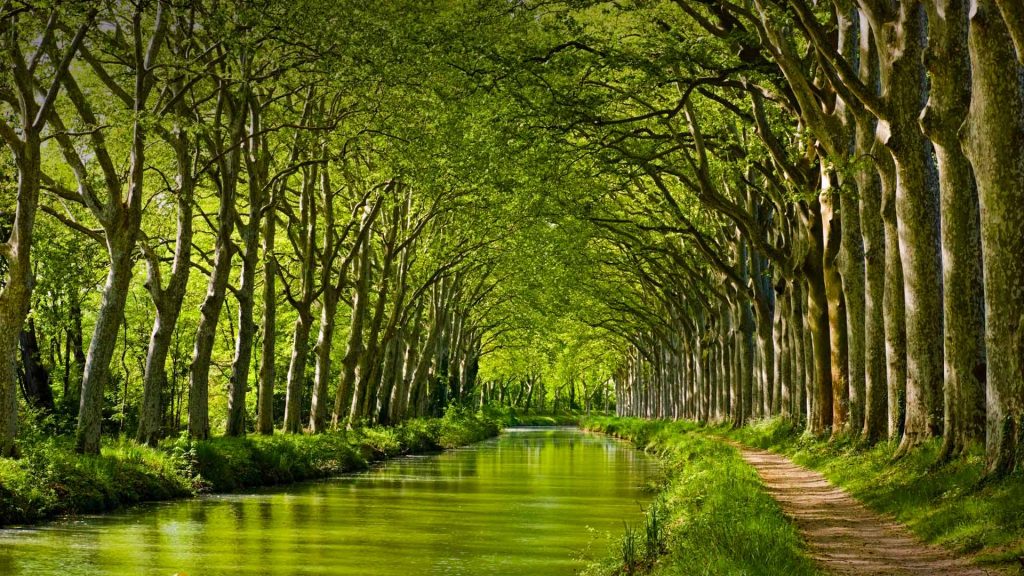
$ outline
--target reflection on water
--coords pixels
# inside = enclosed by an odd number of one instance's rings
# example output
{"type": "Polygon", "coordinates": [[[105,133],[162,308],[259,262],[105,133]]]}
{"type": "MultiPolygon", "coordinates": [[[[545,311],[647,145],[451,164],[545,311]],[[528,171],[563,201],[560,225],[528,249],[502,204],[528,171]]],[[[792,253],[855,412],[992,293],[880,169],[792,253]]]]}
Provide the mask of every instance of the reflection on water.
{"type": "Polygon", "coordinates": [[[53,524],[31,529],[0,530],[0,575],[170,575],[180,571],[192,575],[337,575],[492,574],[571,575],[590,554],[605,555],[610,535],[621,533],[623,520],[636,521],[646,498],[640,487],[655,469],[654,463],[626,445],[571,429],[513,429],[490,441],[437,455],[393,460],[368,473],[275,489],[150,505],[118,513],[53,524]]]}

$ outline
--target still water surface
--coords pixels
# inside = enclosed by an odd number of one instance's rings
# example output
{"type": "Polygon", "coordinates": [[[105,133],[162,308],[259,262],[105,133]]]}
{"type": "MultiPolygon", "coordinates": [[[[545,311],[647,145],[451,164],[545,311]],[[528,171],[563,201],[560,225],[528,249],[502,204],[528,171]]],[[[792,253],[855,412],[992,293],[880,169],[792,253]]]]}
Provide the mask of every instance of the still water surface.
{"type": "Polygon", "coordinates": [[[642,487],[655,471],[657,463],[623,443],[571,429],[510,429],[496,439],[436,455],[395,459],[367,473],[282,488],[149,505],[105,515],[54,523],[29,529],[0,530],[0,575],[162,575],[327,575],[571,575],[589,559],[606,556],[611,537],[621,535],[624,520],[637,523],[648,497],[642,487]]]}

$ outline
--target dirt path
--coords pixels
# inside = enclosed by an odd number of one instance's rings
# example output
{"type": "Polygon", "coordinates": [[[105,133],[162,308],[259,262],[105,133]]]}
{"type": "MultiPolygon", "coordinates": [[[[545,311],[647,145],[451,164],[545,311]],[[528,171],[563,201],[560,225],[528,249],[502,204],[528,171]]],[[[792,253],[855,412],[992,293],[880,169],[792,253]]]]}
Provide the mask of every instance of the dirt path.
{"type": "Polygon", "coordinates": [[[737,445],[744,459],[757,470],[769,492],[779,503],[785,514],[794,520],[808,546],[811,555],[828,573],[844,575],[920,575],[981,576],[999,573],[979,568],[941,548],[925,544],[912,535],[907,528],[870,510],[844,491],[831,485],[822,474],[798,466],[785,457],[768,452],[737,445]]]}

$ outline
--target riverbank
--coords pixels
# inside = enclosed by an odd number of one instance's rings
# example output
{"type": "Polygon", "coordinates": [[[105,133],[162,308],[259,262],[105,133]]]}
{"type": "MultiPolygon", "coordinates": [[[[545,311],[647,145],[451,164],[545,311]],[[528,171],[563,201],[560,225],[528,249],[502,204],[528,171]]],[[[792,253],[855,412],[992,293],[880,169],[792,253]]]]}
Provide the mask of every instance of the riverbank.
{"type": "Polygon", "coordinates": [[[619,548],[610,558],[591,566],[588,575],[658,574],[784,574],[798,576],[818,574],[818,570],[808,557],[796,529],[783,515],[778,505],[766,493],[755,471],[744,462],[735,448],[704,434],[698,425],[687,422],[649,421],[629,418],[595,417],[581,421],[583,429],[604,433],[630,441],[638,448],[662,458],[664,476],[655,488],[658,492],[642,526],[627,527],[619,548]]]}
{"type": "Polygon", "coordinates": [[[840,436],[830,440],[806,435],[789,421],[778,418],[756,422],[739,429],[723,426],[709,426],[706,431],[752,446],[785,455],[801,466],[821,472],[831,483],[842,488],[871,509],[896,519],[925,542],[940,545],[960,555],[969,556],[978,565],[1006,570],[1013,574],[1024,574],[1024,475],[1023,470],[998,479],[985,478],[985,457],[980,446],[972,447],[967,455],[942,463],[937,462],[942,439],[926,441],[903,457],[894,460],[898,442],[891,440],[867,447],[853,438],[840,436]]]}
{"type": "Polygon", "coordinates": [[[0,526],[32,523],[67,515],[102,512],[141,502],[165,500],[328,477],[364,469],[371,463],[406,454],[421,454],[465,445],[498,435],[503,423],[489,416],[450,410],[443,418],[410,420],[393,427],[373,427],[315,435],[252,435],[240,438],[221,437],[195,442],[186,437],[165,441],[155,449],[123,439],[106,443],[97,457],[74,453],[72,437],[22,436],[22,458],[16,460],[0,458],[0,526]]]}

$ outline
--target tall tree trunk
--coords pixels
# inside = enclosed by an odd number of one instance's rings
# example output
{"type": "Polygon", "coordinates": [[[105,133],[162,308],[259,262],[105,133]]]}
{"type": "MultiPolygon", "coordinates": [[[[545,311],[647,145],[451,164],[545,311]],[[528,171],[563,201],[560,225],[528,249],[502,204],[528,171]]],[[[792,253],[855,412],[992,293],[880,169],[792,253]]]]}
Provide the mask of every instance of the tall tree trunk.
{"type": "Polygon", "coordinates": [[[986,445],[989,471],[994,474],[1004,474],[1020,468],[1024,459],[1024,258],[1024,175],[1024,84],[1022,66],[1013,62],[1014,51],[1009,31],[992,0],[975,0],[970,14],[969,45],[972,74],[972,97],[969,113],[962,132],[966,152],[974,169],[979,199],[984,276],[985,308],[985,344],[988,358],[986,388],[986,445]]]}
{"type": "Polygon", "coordinates": [[[0,290],[0,323],[4,328],[0,333],[0,457],[16,455],[17,407],[18,377],[17,373],[18,339],[29,311],[34,280],[31,265],[31,251],[35,216],[37,211],[40,185],[40,142],[38,132],[29,129],[16,157],[19,175],[17,204],[11,235],[3,246],[8,271],[5,285],[0,290]]]}
{"type": "Polygon", "coordinates": [[[832,373],[828,292],[826,287],[824,267],[825,255],[823,233],[823,215],[818,201],[814,201],[806,208],[808,220],[806,224],[809,248],[803,268],[805,278],[804,287],[807,299],[807,325],[813,347],[812,365],[813,369],[807,380],[812,409],[808,415],[809,430],[815,434],[822,434],[833,426],[833,377],[832,373]]]}
{"type": "Polygon", "coordinates": [[[840,269],[840,245],[842,240],[841,221],[838,212],[842,212],[838,191],[831,186],[831,174],[823,173],[820,199],[823,246],[822,255],[822,272],[827,303],[829,354],[831,398],[830,402],[832,411],[831,422],[832,434],[843,433],[849,425],[849,399],[850,395],[848,376],[848,333],[847,310],[840,269]]]}
{"type": "Polygon", "coordinates": [[[309,348],[309,339],[313,318],[308,310],[299,310],[293,332],[293,343],[288,374],[285,410],[285,416],[283,428],[283,432],[296,434],[302,432],[302,425],[301,414],[303,390],[305,386],[305,372],[309,348]]]}
{"type": "Polygon", "coordinates": [[[110,364],[117,342],[117,336],[124,318],[124,309],[132,274],[132,254],[137,228],[131,230],[127,224],[122,234],[108,234],[108,249],[110,256],[110,269],[103,289],[100,307],[87,354],[79,408],[79,416],[76,437],[76,448],[80,453],[98,454],[100,438],[104,392],[110,377],[110,364]]]}
{"type": "MultiPolygon", "coordinates": [[[[862,111],[855,118],[854,148],[856,157],[853,168],[859,203],[860,230],[862,239],[864,272],[864,317],[863,334],[864,388],[862,437],[871,444],[886,436],[888,423],[888,385],[886,379],[886,344],[884,300],[886,271],[886,249],[882,210],[882,193],[878,169],[872,160],[873,150],[881,145],[876,142],[877,119],[862,111]]],[[[861,81],[870,86],[878,85],[878,57],[867,18],[861,15],[859,41],[859,74],[861,81]]]]}
{"type": "MultiPolygon", "coordinates": [[[[206,295],[200,309],[200,318],[195,337],[193,354],[189,372],[188,430],[191,437],[197,439],[206,439],[210,435],[208,402],[209,388],[209,376],[212,354],[216,336],[216,330],[225,298],[231,270],[232,249],[230,236],[232,228],[233,197],[226,194],[221,199],[220,220],[215,250],[214,264],[208,282],[206,295]]],[[[226,185],[225,189],[234,188],[226,185]]]]}
{"type": "MultiPolygon", "coordinates": [[[[855,434],[860,434],[864,426],[866,374],[866,315],[865,252],[858,200],[850,195],[841,195],[840,204],[841,240],[838,262],[845,308],[847,344],[847,355],[848,421],[844,426],[855,434]]],[[[859,187],[853,179],[848,179],[844,188],[857,190],[859,196],[859,187]]],[[[881,217],[875,216],[879,223],[881,217]]]]}
{"type": "Polygon", "coordinates": [[[348,341],[345,355],[342,361],[343,367],[343,373],[336,393],[332,418],[332,423],[336,428],[343,419],[349,416],[354,388],[357,380],[357,369],[364,350],[363,330],[369,304],[369,288],[371,269],[369,239],[359,248],[357,278],[353,293],[351,316],[348,341]]]}
{"type": "Polygon", "coordinates": [[[965,0],[934,0],[928,2],[929,36],[926,63],[931,79],[929,100],[920,121],[922,130],[933,141],[939,176],[942,250],[943,258],[944,378],[943,393],[944,415],[943,444],[940,459],[961,453],[971,441],[983,439],[984,419],[984,384],[985,360],[981,241],[976,187],[970,165],[960,146],[958,130],[968,111],[970,100],[970,65],[967,50],[967,8],[965,0]]]}
{"type": "Polygon", "coordinates": [[[907,376],[905,307],[902,257],[899,247],[898,229],[895,205],[896,199],[895,170],[890,156],[882,149],[875,156],[878,161],[882,196],[881,205],[885,246],[885,272],[883,302],[886,345],[888,416],[888,434],[890,438],[898,438],[902,436],[905,419],[906,385],[907,376]]]}
{"type": "Polygon", "coordinates": [[[274,428],[274,392],[276,381],[276,340],[277,330],[276,321],[277,297],[276,288],[277,264],[274,248],[276,233],[276,216],[272,206],[264,223],[262,244],[263,266],[263,297],[262,340],[258,395],[257,432],[263,435],[272,435],[274,428]]]}
{"type": "MultiPolygon", "coordinates": [[[[886,356],[885,311],[884,307],[886,252],[881,205],[881,189],[877,171],[873,163],[865,159],[858,167],[855,175],[860,204],[865,269],[864,348],[864,411],[862,435],[871,444],[886,436],[888,423],[888,391],[886,379],[886,356]]],[[[873,122],[858,121],[858,148],[870,149],[874,131],[873,122]]]]}
{"type": "Polygon", "coordinates": [[[417,365],[420,351],[420,342],[422,333],[424,298],[420,297],[417,301],[411,334],[406,341],[406,347],[403,359],[402,373],[400,385],[396,387],[391,404],[392,408],[390,418],[391,422],[398,422],[406,417],[410,403],[410,397],[412,393],[412,382],[417,365]]]}
{"type": "Polygon", "coordinates": [[[337,313],[338,294],[329,287],[325,287],[321,309],[321,315],[318,335],[314,350],[316,360],[309,426],[312,433],[317,434],[325,431],[327,419],[328,393],[328,385],[330,377],[332,360],[331,356],[335,327],[335,317],[337,313]]]}
{"type": "MultiPolygon", "coordinates": [[[[42,89],[34,76],[36,69],[22,54],[22,42],[35,43],[35,38],[19,38],[19,10],[13,10],[4,15],[3,31],[0,47],[5,53],[5,64],[12,73],[11,92],[16,91],[18,104],[14,111],[20,134],[4,119],[0,120],[0,134],[12,153],[18,174],[17,197],[10,236],[0,246],[0,255],[7,263],[7,275],[0,290],[0,370],[0,457],[17,456],[15,440],[17,428],[17,385],[18,338],[30,309],[34,278],[31,262],[35,218],[37,214],[41,179],[41,134],[47,124],[70,65],[93,22],[98,9],[92,7],[61,55],[50,53],[53,75],[43,98],[37,91],[42,89]]],[[[59,14],[54,7],[53,18],[59,14]]],[[[49,22],[59,24],[55,18],[49,22]]],[[[45,49],[37,45],[36,50],[45,49]]]]}
{"type": "MultiPolygon", "coordinates": [[[[135,119],[132,124],[132,131],[127,182],[127,197],[113,167],[102,130],[90,134],[96,159],[103,169],[107,200],[101,209],[93,199],[86,202],[104,227],[110,267],[86,362],[82,385],[76,443],[77,451],[90,454],[99,453],[104,390],[110,377],[110,364],[119,328],[124,319],[124,308],[132,275],[133,255],[142,220],[147,127],[142,119],[153,84],[152,75],[167,27],[166,3],[158,2],[152,35],[144,50],[142,36],[142,7],[137,7],[133,17],[134,63],[133,89],[130,107],[135,119]]],[[[73,148],[66,133],[56,137],[66,159],[70,160],[81,190],[92,190],[81,154],[73,148]]],[[[65,78],[65,88],[81,119],[90,124],[99,125],[91,106],[72,76],[68,74],[65,78]]],[[[50,120],[56,126],[62,122],[55,117],[50,120]]]]}
{"type": "Polygon", "coordinates": [[[248,224],[245,228],[243,239],[241,282],[235,294],[238,305],[238,322],[235,345],[235,351],[229,380],[228,395],[227,418],[225,432],[225,436],[241,436],[245,434],[246,406],[246,394],[248,389],[254,337],[257,329],[254,314],[254,298],[256,275],[256,269],[259,264],[257,256],[259,232],[259,223],[256,214],[260,207],[254,207],[248,224]]]}
{"type": "Polygon", "coordinates": [[[299,298],[293,302],[297,315],[293,336],[292,352],[288,372],[283,430],[287,433],[302,433],[301,413],[306,382],[306,368],[308,359],[309,341],[313,321],[312,306],[315,299],[316,270],[317,262],[316,254],[317,220],[316,194],[315,190],[319,172],[316,166],[304,170],[302,193],[300,201],[300,227],[302,231],[301,276],[301,290],[299,298]]]}
{"type": "Polygon", "coordinates": [[[941,269],[939,227],[939,196],[931,165],[931,148],[919,128],[918,119],[924,102],[925,80],[923,57],[926,35],[923,5],[918,1],[895,3],[890,20],[872,23],[883,64],[883,95],[886,100],[889,118],[880,123],[878,132],[893,156],[896,173],[895,206],[904,283],[907,373],[906,394],[906,415],[901,452],[939,432],[942,419],[941,395],[943,334],[942,330],[941,269]]]}
{"type": "Polygon", "coordinates": [[[193,232],[193,195],[192,158],[189,152],[187,136],[181,132],[172,143],[175,149],[178,174],[177,207],[177,225],[174,258],[170,277],[166,287],[161,286],[158,258],[148,255],[149,273],[147,284],[156,309],[153,329],[151,333],[143,379],[143,398],[140,407],[139,422],[136,438],[137,442],[155,446],[162,434],[161,427],[162,414],[161,399],[167,388],[166,362],[187,288],[191,267],[191,256],[193,232]]]}

